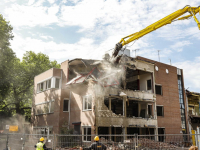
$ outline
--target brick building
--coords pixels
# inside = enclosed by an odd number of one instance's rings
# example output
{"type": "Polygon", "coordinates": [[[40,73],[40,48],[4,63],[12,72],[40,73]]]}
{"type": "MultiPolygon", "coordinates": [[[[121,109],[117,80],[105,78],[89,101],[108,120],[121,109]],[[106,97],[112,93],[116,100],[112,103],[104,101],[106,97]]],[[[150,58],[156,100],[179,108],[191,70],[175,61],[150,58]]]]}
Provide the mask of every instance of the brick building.
{"type": "Polygon", "coordinates": [[[95,134],[155,134],[174,134],[187,133],[188,130],[186,125],[187,115],[185,115],[187,111],[185,107],[185,98],[183,78],[183,72],[175,67],[141,57],[132,58],[127,56],[123,56],[118,64],[112,65],[106,58],[100,61],[96,60],[75,59],[61,63],[61,69],[53,68],[35,77],[34,82],[34,94],[32,114],[33,118],[33,129],[34,133],[41,133],[46,134],[66,132],[73,128],[74,134],[81,134],[86,135],[83,141],[90,141],[91,137],[88,135],[95,134]]]}

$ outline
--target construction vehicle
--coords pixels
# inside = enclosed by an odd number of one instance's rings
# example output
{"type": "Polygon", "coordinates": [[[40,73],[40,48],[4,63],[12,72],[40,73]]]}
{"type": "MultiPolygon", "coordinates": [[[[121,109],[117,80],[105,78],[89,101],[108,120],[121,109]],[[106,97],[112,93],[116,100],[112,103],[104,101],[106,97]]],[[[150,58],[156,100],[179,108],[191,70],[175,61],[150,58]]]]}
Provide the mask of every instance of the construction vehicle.
{"type": "MultiPolygon", "coordinates": [[[[115,58],[118,54],[121,49],[122,51],[123,46],[124,46],[129,43],[133,41],[137,40],[145,35],[162,27],[168,24],[170,24],[175,21],[181,20],[188,19],[192,17],[193,17],[197,24],[200,31],[200,23],[195,15],[199,12],[200,15],[200,6],[196,7],[192,7],[188,5],[187,5],[182,9],[178,10],[171,14],[167,16],[152,24],[138,32],[132,34],[125,37],[121,39],[119,43],[117,43],[114,49],[112,56],[112,58],[115,58]],[[191,14],[181,17],[180,16],[181,16],[187,12],[191,14]],[[178,18],[179,16],[180,18],[178,18]]],[[[118,61],[120,59],[119,57],[118,61]]],[[[115,60],[117,60],[116,58],[115,60]]]]}

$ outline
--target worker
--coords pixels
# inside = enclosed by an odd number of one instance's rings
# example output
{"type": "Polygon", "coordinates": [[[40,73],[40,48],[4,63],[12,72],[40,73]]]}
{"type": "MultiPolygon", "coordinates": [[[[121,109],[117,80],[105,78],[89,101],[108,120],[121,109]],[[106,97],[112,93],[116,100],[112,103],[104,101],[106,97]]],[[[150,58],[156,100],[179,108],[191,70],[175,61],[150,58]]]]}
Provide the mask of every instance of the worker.
{"type": "Polygon", "coordinates": [[[198,150],[198,147],[194,146],[192,146],[188,149],[191,150],[198,150]]]}
{"type": "Polygon", "coordinates": [[[44,137],[41,137],[39,142],[35,145],[36,150],[46,150],[47,148],[45,144],[43,143],[44,141],[44,137]]]}
{"type": "Polygon", "coordinates": [[[106,146],[103,144],[99,142],[99,137],[97,136],[95,136],[94,140],[95,142],[91,144],[91,146],[87,148],[85,148],[83,149],[81,146],[80,150],[102,150],[106,150],[106,146]]]}

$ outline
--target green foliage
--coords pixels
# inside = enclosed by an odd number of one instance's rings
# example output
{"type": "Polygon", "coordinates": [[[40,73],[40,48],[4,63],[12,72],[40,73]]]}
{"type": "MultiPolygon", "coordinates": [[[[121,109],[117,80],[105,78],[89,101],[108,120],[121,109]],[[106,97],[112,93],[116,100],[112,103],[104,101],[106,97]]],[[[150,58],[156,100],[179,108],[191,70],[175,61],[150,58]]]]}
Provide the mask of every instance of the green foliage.
{"type": "Polygon", "coordinates": [[[0,38],[1,36],[0,41],[0,48],[4,47],[8,47],[10,44],[9,40],[12,40],[14,36],[13,37],[12,30],[13,29],[11,25],[8,24],[10,23],[6,21],[0,13],[0,38]]]}
{"type": "Polygon", "coordinates": [[[37,54],[32,51],[27,51],[24,56],[21,62],[15,55],[15,54],[11,48],[9,48],[10,42],[13,38],[12,29],[11,25],[5,20],[0,13],[0,117],[7,117],[12,116],[17,113],[18,114],[24,115],[28,118],[30,118],[31,109],[33,92],[34,78],[37,75],[53,67],[60,68],[60,65],[55,61],[50,61],[48,56],[44,54],[40,53],[37,54]]]}

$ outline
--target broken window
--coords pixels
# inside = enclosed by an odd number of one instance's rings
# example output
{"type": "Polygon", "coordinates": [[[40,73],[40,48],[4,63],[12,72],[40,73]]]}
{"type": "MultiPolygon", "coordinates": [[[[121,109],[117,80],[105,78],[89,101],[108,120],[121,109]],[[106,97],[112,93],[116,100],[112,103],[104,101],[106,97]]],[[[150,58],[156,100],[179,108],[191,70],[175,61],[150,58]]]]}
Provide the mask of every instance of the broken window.
{"type": "Polygon", "coordinates": [[[91,127],[83,127],[83,133],[84,137],[83,140],[86,141],[91,141],[91,127]]]}
{"type": "Polygon", "coordinates": [[[156,94],[161,95],[162,95],[162,86],[160,85],[155,85],[156,94]]]}
{"type": "Polygon", "coordinates": [[[129,100],[129,106],[128,104],[126,110],[127,116],[128,117],[138,117],[138,102],[131,100],[129,100]]]}
{"type": "Polygon", "coordinates": [[[69,100],[65,99],[64,98],[63,105],[63,111],[64,111],[68,112],[69,110],[69,100]]]}
{"type": "Polygon", "coordinates": [[[101,136],[102,135],[108,135],[109,133],[109,127],[98,127],[98,134],[101,135],[99,137],[101,138],[102,137],[106,139],[110,138],[108,137],[110,136],[101,136]]]}
{"type": "Polygon", "coordinates": [[[147,90],[151,90],[152,89],[151,86],[152,88],[151,80],[152,79],[148,80],[147,81],[147,90]]]}
{"type": "Polygon", "coordinates": [[[149,117],[152,116],[152,105],[148,105],[148,113],[149,117]]]}
{"type": "Polygon", "coordinates": [[[134,90],[139,90],[139,81],[138,77],[139,73],[139,70],[135,70],[127,68],[126,71],[126,84],[125,88],[127,89],[134,90]]]}
{"type": "Polygon", "coordinates": [[[165,135],[165,128],[158,128],[158,135],[161,135],[159,136],[158,137],[158,138],[160,142],[164,142],[165,137],[164,133],[165,135]]]}
{"type": "Polygon", "coordinates": [[[90,95],[86,96],[84,96],[83,99],[83,109],[84,111],[89,110],[93,109],[92,108],[92,96],[90,95]]]}
{"type": "Polygon", "coordinates": [[[157,116],[164,116],[164,111],[163,106],[157,106],[157,116]]]}
{"type": "Polygon", "coordinates": [[[123,115],[123,100],[122,99],[114,98],[116,99],[112,99],[111,102],[111,109],[113,112],[114,113],[118,115],[121,114],[119,115],[123,115]]]}

